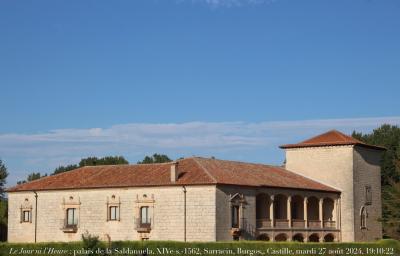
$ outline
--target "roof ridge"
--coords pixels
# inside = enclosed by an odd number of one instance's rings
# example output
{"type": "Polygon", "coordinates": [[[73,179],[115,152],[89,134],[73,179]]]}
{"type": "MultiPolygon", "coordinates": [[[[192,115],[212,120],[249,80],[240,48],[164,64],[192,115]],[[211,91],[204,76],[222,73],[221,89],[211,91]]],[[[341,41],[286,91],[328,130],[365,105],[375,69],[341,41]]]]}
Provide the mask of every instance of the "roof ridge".
{"type": "Polygon", "coordinates": [[[350,140],[355,141],[355,139],[348,135],[336,130],[332,130],[335,132],[344,140],[350,140]]]}
{"type": "Polygon", "coordinates": [[[79,167],[76,169],[87,167],[96,167],[113,166],[129,166],[146,165],[159,165],[170,164],[175,161],[173,160],[169,161],[171,162],[155,163],[136,163],[120,164],[111,164],[95,165],[88,165],[80,167],[79,167]]]}
{"type": "Polygon", "coordinates": [[[217,161],[233,163],[245,164],[254,165],[261,165],[271,167],[277,167],[282,168],[282,167],[278,165],[274,165],[263,163],[258,163],[248,162],[236,160],[232,160],[212,158],[200,157],[194,157],[196,158],[208,160],[213,161],[217,161]]]}
{"type": "Polygon", "coordinates": [[[199,160],[198,162],[198,158],[194,157],[193,158],[193,159],[200,167],[215,183],[218,183],[217,179],[202,165],[202,162],[201,164],[199,160]]]}

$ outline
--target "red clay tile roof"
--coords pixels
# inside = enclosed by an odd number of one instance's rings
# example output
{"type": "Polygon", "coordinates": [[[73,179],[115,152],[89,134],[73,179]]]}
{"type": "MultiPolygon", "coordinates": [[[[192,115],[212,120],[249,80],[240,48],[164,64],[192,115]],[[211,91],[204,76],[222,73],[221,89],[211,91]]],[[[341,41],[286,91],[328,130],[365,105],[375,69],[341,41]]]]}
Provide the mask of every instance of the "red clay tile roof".
{"type": "Polygon", "coordinates": [[[170,169],[171,163],[155,164],[123,165],[93,166],[84,167],[71,171],[43,178],[27,183],[15,186],[7,190],[8,192],[69,189],[98,188],[127,187],[156,186],[193,185],[208,184],[233,185],[257,187],[275,187],[301,189],[335,192],[340,191],[279,167],[257,164],[194,157],[183,159],[178,161],[179,178],[174,184],[170,180],[170,169]]]}
{"type": "Polygon", "coordinates": [[[383,147],[377,146],[364,143],[352,137],[335,130],[332,130],[325,133],[316,136],[296,144],[286,144],[279,147],[284,149],[291,148],[314,147],[328,146],[343,145],[356,145],[375,149],[380,150],[387,150],[383,147]]]}

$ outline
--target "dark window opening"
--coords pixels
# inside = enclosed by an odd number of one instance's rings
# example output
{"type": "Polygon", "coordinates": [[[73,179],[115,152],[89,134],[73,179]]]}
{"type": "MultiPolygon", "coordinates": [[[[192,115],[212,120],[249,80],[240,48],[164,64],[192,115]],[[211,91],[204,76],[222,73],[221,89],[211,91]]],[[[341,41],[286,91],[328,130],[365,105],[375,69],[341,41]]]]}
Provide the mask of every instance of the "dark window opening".
{"type": "Polygon", "coordinates": [[[299,219],[298,213],[297,208],[298,210],[298,206],[297,202],[292,202],[291,215],[292,219],[299,219]]]}
{"type": "Polygon", "coordinates": [[[365,199],[366,203],[364,204],[368,205],[371,205],[372,203],[372,190],[371,186],[366,186],[365,189],[365,199]]]}
{"type": "Polygon", "coordinates": [[[367,216],[368,218],[367,212],[365,207],[363,206],[361,210],[360,217],[361,218],[360,223],[361,221],[360,226],[361,229],[366,229],[367,227],[367,216]]]}
{"type": "Polygon", "coordinates": [[[232,223],[232,228],[239,228],[239,206],[232,206],[231,210],[232,212],[231,211],[232,223]]]}

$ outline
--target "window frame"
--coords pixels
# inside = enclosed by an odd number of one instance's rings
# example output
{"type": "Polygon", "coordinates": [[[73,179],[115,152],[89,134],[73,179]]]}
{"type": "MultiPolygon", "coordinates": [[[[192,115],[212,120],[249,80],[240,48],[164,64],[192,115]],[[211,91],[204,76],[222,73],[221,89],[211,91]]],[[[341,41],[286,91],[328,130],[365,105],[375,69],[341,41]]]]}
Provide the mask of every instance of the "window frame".
{"type": "Polygon", "coordinates": [[[120,219],[120,207],[116,205],[110,205],[108,208],[108,221],[119,221],[120,219]],[[113,217],[112,211],[113,213],[113,209],[115,209],[114,215],[113,217]]]}
{"type": "Polygon", "coordinates": [[[26,223],[30,223],[32,221],[31,214],[31,210],[23,209],[22,211],[21,222],[26,223]],[[28,217],[28,219],[27,219],[24,217],[28,217]],[[27,212],[27,216],[25,215],[27,212]]]}
{"type": "Polygon", "coordinates": [[[148,206],[141,206],[140,209],[140,224],[143,225],[149,225],[151,224],[150,211],[149,213],[150,207],[148,206]],[[145,222],[143,222],[143,210],[146,209],[145,212],[145,222]]]}
{"type": "Polygon", "coordinates": [[[77,227],[79,222],[79,218],[78,209],[73,207],[71,207],[66,209],[66,227],[77,227]],[[72,223],[70,223],[70,219],[69,214],[70,211],[72,211],[72,223]]]}

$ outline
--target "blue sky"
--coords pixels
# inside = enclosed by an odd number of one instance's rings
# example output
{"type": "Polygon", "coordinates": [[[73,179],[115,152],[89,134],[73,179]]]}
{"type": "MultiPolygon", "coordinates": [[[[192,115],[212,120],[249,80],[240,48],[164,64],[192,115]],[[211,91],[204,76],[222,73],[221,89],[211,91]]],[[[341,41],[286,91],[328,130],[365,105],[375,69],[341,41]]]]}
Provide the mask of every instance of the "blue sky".
{"type": "Polygon", "coordinates": [[[348,133],[354,129],[369,131],[383,122],[400,124],[400,14],[400,2],[396,0],[309,1],[281,0],[160,0],[112,1],[93,0],[77,1],[44,1],[0,1],[0,157],[7,165],[10,171],[9,184],[13,184],[33,171],[49,172],[60,164],[73,163],[84,157],[122,154],[133,163],[152,152],[168,153],[172,157],[198,155],[279,164],[283,159],[283,154],[276,146],[280,144],[294,142],[334,127],[348,133]]]}

